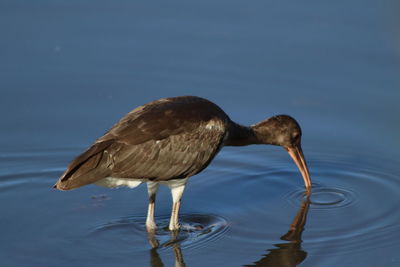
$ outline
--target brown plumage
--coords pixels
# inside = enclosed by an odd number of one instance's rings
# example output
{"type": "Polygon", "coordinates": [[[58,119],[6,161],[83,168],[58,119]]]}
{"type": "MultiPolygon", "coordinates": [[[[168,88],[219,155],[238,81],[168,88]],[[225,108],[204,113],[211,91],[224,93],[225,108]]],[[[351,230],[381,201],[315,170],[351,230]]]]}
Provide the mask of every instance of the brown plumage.
{"type": "Polygon", "coordinates": [[[301,170],[308,190],[311,188],[308,172],[300,146],[301,129],[293,118],[285,115],[275,116],[250,127],[241,126],[233,122],[223,110],[213,103],[205,99],[192,96],[184,96],[157,100],[137,108],[126,115],[104,135],[95,141],[91,147],[71,162],[54,187],[61,190],[68,190],[93,183],[99,183],[112,177],[117,179],[119,184],[129,180],[148,182],[150,198],[149,213],[146,225],[149,230],[156,228],[153,217],[155,196],[159,183],[165,183],[171,188],[174,198],[173,215],[171,219],[170,229],[175,229],[179,227],[177,220],[180,200],[187,178],[200,172],[207,166],[224,145],[239,146],[251,144],[270,144],[283,146],[287,149],[301,170]]]}
{"type": "Polygon", "coordinates": [[[189,177],[203,170],[216,154],[222,143],[229,118],[218,106],[204,99],[192,97],[178,97],[158,100],[138,108],[129,113],[110,129],[105,135],[101,137],[85,152],[72,161],[56,185],[57,189],[66,190],[72,189],[95,182],[108,176],[124,178],[149,179],[153,181],[166,180],[189,177]],[[206,125],[211,122],[210,127],[206,125]]]}

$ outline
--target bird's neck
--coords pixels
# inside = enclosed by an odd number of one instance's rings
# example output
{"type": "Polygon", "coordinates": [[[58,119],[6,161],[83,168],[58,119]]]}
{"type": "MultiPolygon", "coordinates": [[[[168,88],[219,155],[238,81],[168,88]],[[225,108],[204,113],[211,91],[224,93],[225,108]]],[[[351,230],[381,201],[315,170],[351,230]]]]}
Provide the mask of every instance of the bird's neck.
{"type": "Polygon", "coordinates": [[[238,124],[232,121],[229,127],[227,138],[224,143],[225,146],[244,146],[254,144],[259,144],[263,143],[259,140],[258,136],[255,131],[252,127],[243,126],[238,124]]]}

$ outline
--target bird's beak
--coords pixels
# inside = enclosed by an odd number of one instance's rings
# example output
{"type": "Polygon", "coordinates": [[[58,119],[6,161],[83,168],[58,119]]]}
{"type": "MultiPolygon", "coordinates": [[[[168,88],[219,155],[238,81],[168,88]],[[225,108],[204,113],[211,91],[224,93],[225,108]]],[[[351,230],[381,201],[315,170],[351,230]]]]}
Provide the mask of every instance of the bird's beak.
{"type": "Polygon", "coordinates": [[[311,184],[311,179],[310,177],[308,168],[300,145],[296,145],[298,146],[291,147],[287,147],[285,148],[296,164],[300,171],[303,177],[305,185],[307,192],[307,194],[310,194],[312,185],[311,184]]]}

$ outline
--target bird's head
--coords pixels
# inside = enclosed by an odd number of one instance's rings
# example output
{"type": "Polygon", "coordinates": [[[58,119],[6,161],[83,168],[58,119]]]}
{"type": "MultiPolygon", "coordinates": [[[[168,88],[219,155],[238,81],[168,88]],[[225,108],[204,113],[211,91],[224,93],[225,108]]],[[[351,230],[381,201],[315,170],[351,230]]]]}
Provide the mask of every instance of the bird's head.
{"type": "Polygon", "coordinates": [[[278,115],[273,117],[269,118],[254,125],[252,127],[256,134],[258,139],[261,143],[274,145],[281,146],[287,151],[294,161],[298,167],[303,177],[306,189],[309,194],[311,191],[311,180],[308,169],[301,146],[301,137],[302,133],[299,125],[296,120],[291,117],[287,115],[278,115]]]}

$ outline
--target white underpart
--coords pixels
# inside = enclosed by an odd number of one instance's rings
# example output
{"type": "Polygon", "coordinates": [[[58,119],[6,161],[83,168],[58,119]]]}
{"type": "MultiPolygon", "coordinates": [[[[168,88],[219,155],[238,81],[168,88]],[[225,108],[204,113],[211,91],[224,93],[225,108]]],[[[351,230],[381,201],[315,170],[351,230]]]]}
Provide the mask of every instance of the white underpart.
{"type": "Polygon", "coordinates": [[[180,179],[176,179],[165,181],[149,181],[146,179],[121,178],[111,177],[106,177],[94,183],[97,185],[110,188],[115,188],[125,186],[130,188],[134,188],[138,186],[144,182],[147,182],[149,189],[149,193],[156,192],[159,184],[168,186],[171,190],[172,194],[179,195],[182,189],[182,193],[187,182],[188,178],[180,179]]]}
{"type": "Polygon", "coordinates": [[[146,181],[145,180],[137,179],[126,178],[106,177],[94,183],[97,185],[110,188],[116,188],[124,186],[126,186],[130,188],[134,188],[138,186],[142,183],[146,181]]]}
{"type": "Polygon", "coordinates": [[[156,194],[157,191],[159,186],[159,183],[157,182],[148,181],[147,183],[148,191],[149,196],[156,194]]]}

